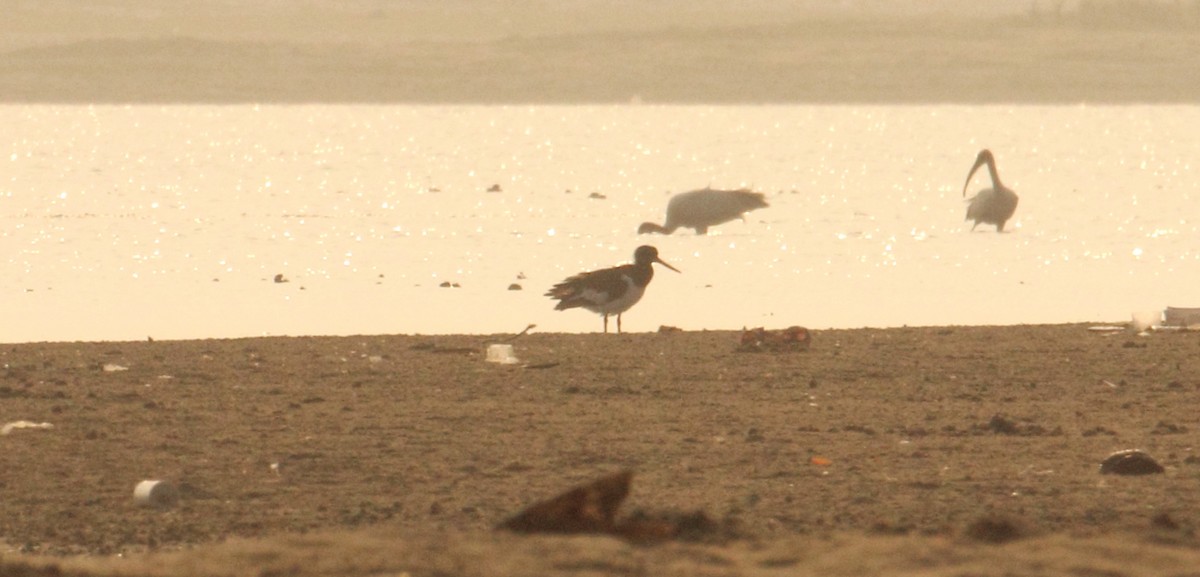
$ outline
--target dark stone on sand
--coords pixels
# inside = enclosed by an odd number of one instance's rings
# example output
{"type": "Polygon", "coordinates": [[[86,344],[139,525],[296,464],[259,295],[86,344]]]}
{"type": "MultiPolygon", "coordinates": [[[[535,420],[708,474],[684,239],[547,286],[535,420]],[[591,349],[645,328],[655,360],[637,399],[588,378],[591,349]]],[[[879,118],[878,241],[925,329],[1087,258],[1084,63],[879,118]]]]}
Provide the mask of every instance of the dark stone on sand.
{"type": "Polygon", "coordinates": [[[998,434],[1015,435],[1020,433],[1020,427],[1013,421],[1000,414],[995,414],[989,421],[986,426],[987,429],[998,434]]]}
{"type": "Polygon", "coordinates": [[[1137,450],[1126,450],[1113,453],[1102,462],[1099,469],[1101,474],[1137,475],[1161,474],[1166,470],[1155,460],[1143,451],[1137,450]]]}

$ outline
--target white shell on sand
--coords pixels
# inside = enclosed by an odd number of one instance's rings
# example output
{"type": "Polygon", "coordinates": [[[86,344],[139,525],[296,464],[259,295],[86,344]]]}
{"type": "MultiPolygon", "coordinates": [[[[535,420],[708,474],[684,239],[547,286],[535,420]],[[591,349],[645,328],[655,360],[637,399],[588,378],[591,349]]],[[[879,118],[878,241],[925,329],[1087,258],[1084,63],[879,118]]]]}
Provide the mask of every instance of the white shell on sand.
{"type": "Polygon", "coordinates": [[[134,499],[136,504],[146,507],[167,508],[174,506],[178,500],[178,493],[174,487],[166,481],[158,480],[143,480],[136,485],[134,491],[134,499]]]}

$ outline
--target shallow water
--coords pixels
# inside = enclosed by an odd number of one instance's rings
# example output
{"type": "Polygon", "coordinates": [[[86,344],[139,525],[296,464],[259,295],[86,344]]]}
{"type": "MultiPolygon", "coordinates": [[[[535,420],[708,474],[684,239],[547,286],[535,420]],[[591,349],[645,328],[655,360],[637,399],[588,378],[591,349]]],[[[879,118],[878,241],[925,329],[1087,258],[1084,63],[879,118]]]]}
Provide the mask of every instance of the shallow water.
{"type": "MultiPolygon", "coordinates": [[[[624,316],[626,331],[652,331],[665,324],[691,330],[793,325],[826,327],[1127,321],[1133,311],[1200,305],[1200,138],[1200,107],[737,106],[725,107],[641,106],[154,106],[113,107],[0,105],[5,134],[0,149],[0,237],[5,275],[0,280],[5,309],[0,341],[163,339],[312,334],[516,333],[532,322],[542,331],[600,331],[600,317],[582,310],[555,312],[544,290],[570,274],[629,261],[637,244],[651,243],[682,275],[660,268],[644,299],[624,316]],[[684,229],[669,237],[634,234],[642,220],[662,221],[669,194],[706,186],[749,187],[767,194],[771,206],[698,237],[684,229]],[[965,223],[962,185],[977,150],[994,150],[1001,176],[1022,198],[1005,234],[965,223]]],[[[970,191],[990,185],[984,173],[972,180],[970,191]]]]}

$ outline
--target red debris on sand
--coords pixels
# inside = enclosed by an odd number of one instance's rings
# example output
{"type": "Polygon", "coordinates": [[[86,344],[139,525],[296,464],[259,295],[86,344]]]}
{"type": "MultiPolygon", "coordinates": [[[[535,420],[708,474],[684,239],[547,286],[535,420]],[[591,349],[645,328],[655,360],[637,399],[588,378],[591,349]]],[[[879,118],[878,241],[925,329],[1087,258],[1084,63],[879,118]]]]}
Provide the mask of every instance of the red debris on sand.
{"type": "Polygon", "coordinates": [[[761,327],[753,329],[744,329],[740,339],[738,351],[743,352],[773,352],[806,351],[811,347],[811,335],[807,328],[796,326],[792,326],[780,331],[768,331],[761,327]]]}

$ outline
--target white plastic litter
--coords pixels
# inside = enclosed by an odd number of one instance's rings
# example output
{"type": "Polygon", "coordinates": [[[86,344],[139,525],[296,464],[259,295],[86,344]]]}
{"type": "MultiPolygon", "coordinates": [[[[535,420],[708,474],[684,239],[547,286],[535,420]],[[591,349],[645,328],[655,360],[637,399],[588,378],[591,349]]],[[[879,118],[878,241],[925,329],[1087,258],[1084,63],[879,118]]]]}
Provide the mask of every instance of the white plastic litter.
{"type": "Polygon", "coordinates": [[[1161,327],[1163,320],[1163,311],[1159,310],[1148,310],[1146,311],[1136,311],[1132,313],[1132,321],[1131,325],[1134,331],[1140,333],[1145,332],[1152,328],[1161,327]]]}
{"type": "Polygon", "coordinates": [[[178,493],[169,483],[159,480],[143,480],[136,485],[134,491],[134,499],[136,504],[145,507],[168,508],[174,505],[178,499],[178,493]]]}
{"type": "Polygon", "coordinates": [[[0,435],[9,435],[13,430],[20,429],[53,429],[53,424],[46,422],[38,423],[22,420],[5,424],[0,430],[0,435]]]}
{"type": "Polygon", "coordinates": [[[486,360],[490,362],[502,364],[515,364],[520,361],[515,357],[512,344],[493,344],[488,346],[486,360]]]}

